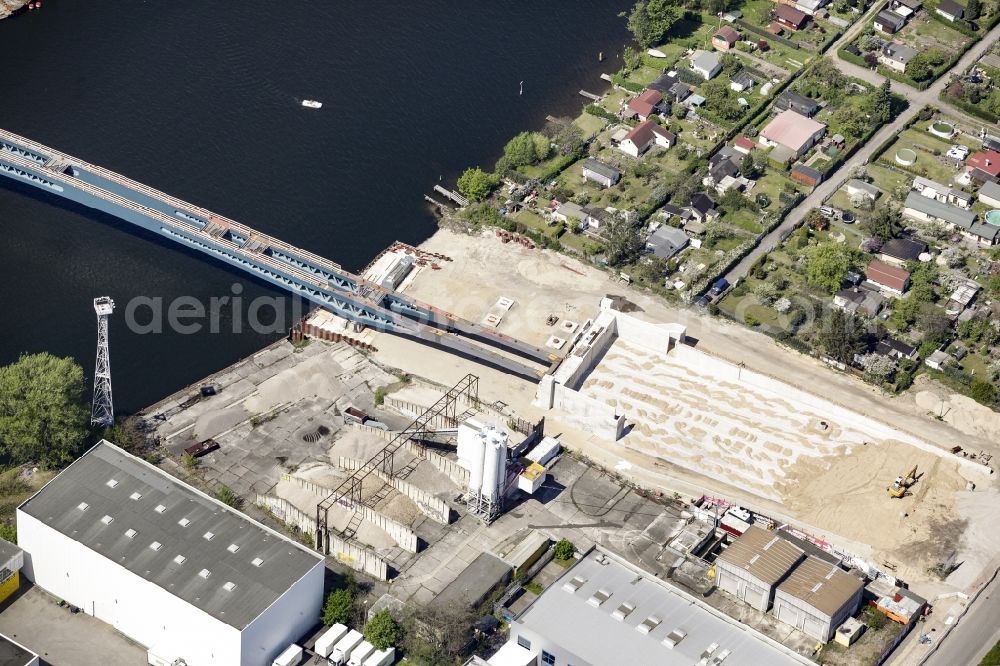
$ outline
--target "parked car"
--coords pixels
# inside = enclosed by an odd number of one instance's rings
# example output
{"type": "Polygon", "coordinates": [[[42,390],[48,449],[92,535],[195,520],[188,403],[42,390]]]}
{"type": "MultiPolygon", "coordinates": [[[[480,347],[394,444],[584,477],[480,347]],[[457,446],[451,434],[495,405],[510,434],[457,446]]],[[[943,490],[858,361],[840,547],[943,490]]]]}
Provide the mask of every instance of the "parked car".
{"type": "Polygon", "coordinates": [[[723,278],[719,278],[713,285],[709,293],[713,296],[719,296],[730,286],[727,280],[723,278]]]}
{"type": "Polygon", "coordinates": [[[947,153],[947,156],[956,159],[964,161],[967,158],[970,151],[969,147],[960,144],[956,144],[951,146],[947,153]]]}

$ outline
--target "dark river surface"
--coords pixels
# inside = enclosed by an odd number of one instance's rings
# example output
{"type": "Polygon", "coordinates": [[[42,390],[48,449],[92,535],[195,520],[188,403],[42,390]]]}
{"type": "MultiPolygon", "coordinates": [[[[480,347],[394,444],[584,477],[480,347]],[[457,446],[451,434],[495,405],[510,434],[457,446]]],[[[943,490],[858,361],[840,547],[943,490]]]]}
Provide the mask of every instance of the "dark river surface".
{"type": "MultiPolygon", "coordinates": [[[[220,213],[358,270],[395,239],[417,244],[435,232],[435,220],[421,199],[442,176],[448,184],[469,164],[492,165],[507,139],[520,130],[540,128],[546,115],[576,115],[584,101],[577,90],[601,91],[600,73],[618,68],[617,56],[628,37],[618,13],[631,4],[626,0],[347,2],[334,1],[258,2],[46,0],[44,8],[0,22],[0,126],[220,213]],[[320,111],[300,107],[303,98],[323,101],[320,111]]],[[[284,294],[204,256],[170,244],[106,215],[52,197],[0,178],[0,365],[24,353],[44,351],[75,358],[92,377],[97,338],[92,298],[109,294],[118,304],[111,322],[111,359],[116,411],[132,412],[263,347],[282,333],[234,332],[234,318],[246,322],[246,307],[257,298],[284,294]],[[211,309],[212,300],[242,289],[239,308],[217,301],[218,334],[204,318],[201,333],[139,333],[126,326],[125,307],[136,298],[160,299],[163,314],[176,299],[189,296],[211,309]]],[[[151,322],[151,307],[136,308],[136,321],[151,322]]]]}

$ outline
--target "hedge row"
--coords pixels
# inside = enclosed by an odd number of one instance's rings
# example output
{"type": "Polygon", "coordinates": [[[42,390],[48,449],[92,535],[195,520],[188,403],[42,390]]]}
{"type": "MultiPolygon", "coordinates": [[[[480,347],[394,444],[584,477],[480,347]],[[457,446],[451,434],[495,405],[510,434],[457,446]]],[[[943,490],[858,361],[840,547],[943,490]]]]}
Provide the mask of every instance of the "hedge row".
{"type": "Polygon", "coordinates": [[[963,99],[959,99],[948,95],[943,90],[939,98],[956,107],[972,115],[992,123],[1000,122],[1000,117],[977,104],[973,104],[963,99]]]}
{"type": "Polygon", "coordinates": [[[616,85],[634,93],[641,93],[645,88],[645,86],[629,81],[619,74],[612,75],[612,82],[616,85]]]}
{"type": "Polygon", "coordinates": [[[619,118],[615,115],[609,112],[602,107],[596,104],[589,104],[584,107],[585,112],[591,115],[602,118],[611,122],[619,122],[619,118]]]}

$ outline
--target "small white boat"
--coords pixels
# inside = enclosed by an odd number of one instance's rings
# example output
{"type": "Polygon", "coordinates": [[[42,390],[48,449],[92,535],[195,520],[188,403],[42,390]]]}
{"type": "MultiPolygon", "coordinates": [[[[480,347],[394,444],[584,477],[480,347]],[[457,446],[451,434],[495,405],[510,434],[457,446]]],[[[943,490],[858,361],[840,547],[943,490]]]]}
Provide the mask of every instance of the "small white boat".
{"type": "Polygon", "coordinates": [[[301,106],[316,109],[322,108],[322,103],[317,101],[311,100],[304,100],[301,106]]]}
{"type": "Polygon", "coordinates": [[[658,58],[665,58],[668,56],[660,50],[649,48],[651,49],[647,49],[647,54],[653,57],[658,58]]]}

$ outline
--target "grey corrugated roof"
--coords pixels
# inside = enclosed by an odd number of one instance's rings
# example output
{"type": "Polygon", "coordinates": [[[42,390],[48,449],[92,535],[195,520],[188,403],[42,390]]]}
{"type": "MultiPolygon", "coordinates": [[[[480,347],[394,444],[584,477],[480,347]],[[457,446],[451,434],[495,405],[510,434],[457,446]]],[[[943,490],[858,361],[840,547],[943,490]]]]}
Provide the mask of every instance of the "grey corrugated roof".
{"type": "Polygon", "coordinates": [[[772,666],[805,665],[813,663],[770,641],[753,629],[741,624],[674,586],[607,554],[592,551],[569,570],[515,619],[511,629],[512,641],[521,624],[591,664],[609,665],[632,664],[647,666],[691,666],[699,663],[708,648],[714,644],[713,658],[726,653],[724,666],[772,666]],[[678,630],[684,634],[672,648],[662,644],[667,635],[678,630]],[[587,602],[601,589],[611,596],[596,607],[587,602]],[[620,620],[611,615],[625,603],[635,607],[620,620]],[[651,628],[645,635],[637,629],[648,621],[651,628]],[[573,593],[575,578],[583,581],[573,593]]]}
{"type": "MultiPolygon", "coordinates": [[[[0,539],[0,564],[7,562],[19,553],[24,552],[18,546],[3,539],[0,539]]],[[[2,662],[0,662],[0,666],[2,666],[2,662]]]]}
{"type": "Polygon", "coordinates": [[[613,180],[617,180],[621,177],[621,173],[618,169],[592,158],[588,158],[583,165],[585,169],[613,180]]]}
{"type": "Polygon", "coordinates": [[[26,666],[39,656],[28,650],[4,635],[0,635],[0,666],[26,666]]]}
{"type": "Polygon", "coordinates": [[[844,571],[837,566],[808,555],[777,588],[779,592],[805,602],[825,615],[832,617],[846,604],[852,601],[864,585],[860,579],[844,571]]]}
{"type": "Polygon", "coordinates": [[[905,207],[912,209],[968,229],[974,222],[976,215],[971,212],[943,203],[931,198],[926,197],[915,191],[910,191],[905,202],[905,207]]]}
{"type": "Polygon", "coordinates": [[[983,184],[979,190],[979,194],[998,200],[1000,200],[1000,184],[992,181],[988,181],[983,184]]]}
{"type": "Polygon", "coordinates": [[[772,586],[782,579],[803,556],[802,550],[776,534],[756,526],[752,526],[718,556],[717,561],[745,570],[758,579],[772,586]]]}
{"type": "Polygon", "coordinates": [[[323,561],[322,557],[188,486],[155,467],[102,440],[18,508],[25,513],[225,623],[242,630],[307,573],[323,561]],[[228,581],[237,584],[230,592],[223,588],[228,581]],[[163,544],[159,550],[149,548],[154,541],[163,544]],[[211,573],[206,579],[199,576],[203,568],[211,573]],[[239,547],[235,553],[227,550],[231,543],[239,547]],[[187,558],[179,565],[174,560],[178,555],[187,558]],[[254,558],[263,560],[259,567],[253,564],[254,558]],[[109,524],[102,522],[106,515],[113,519],[109,524]],[[125,533],[129,530],[137,531],[131,538],[125,533]],[[85,501],[86,510],[78,508],[85,501]]]}

